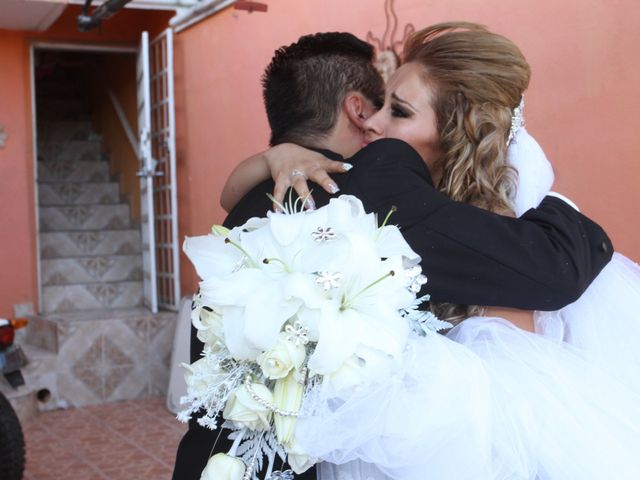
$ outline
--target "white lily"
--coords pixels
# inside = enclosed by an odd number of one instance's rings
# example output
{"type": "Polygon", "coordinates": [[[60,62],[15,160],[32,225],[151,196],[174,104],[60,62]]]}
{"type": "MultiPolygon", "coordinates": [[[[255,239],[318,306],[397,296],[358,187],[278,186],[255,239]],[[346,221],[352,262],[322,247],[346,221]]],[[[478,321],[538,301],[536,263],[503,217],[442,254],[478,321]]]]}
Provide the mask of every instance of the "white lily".
{"type": "Polygon", "coordinates": [[[207,235],[194,237],[186,237],[183,243],[183,250],[194,266],[200,278],[204,280],[214,277],[226,276],[232,272],[242,260],[243,256],[239,251],[232,246],[225,243],[225,238],[211,234],[207,235]]]}
{"type": "Polygon", "coordinates": [[[374,237],[377,255],[381,258],[400,257],[405,257],[413,264],[418,264],[421,260],[420,256],[415,253],[410,247],[402,235],[399,229],[394,225],[386,225],[379,230],[374,237]]]}
{"type": "Polygon", "coordinates": [[[221,306],[223,314],[224,333],[230,352],[238,359],[255,359],[255,355],[270,348],[276,341],[284,323],[296,314],[302,304],[302,299],[289,296],[281,283],[271,278],[261,270],[251,268],[241,270],[223,278],[213,278],[200,283],[201,293],[206,302],[221,306]]]}
{"type": "Polygon", "coordinates": [[[314,351],[310,357],[308,364],[311,374],[330,374],[339,368],[355,351],[360,343],[360,339],[366,327],[366,319],[353,310],[341,310],[339,302],[335,300],[326,302],[320,310],[318,329],[319,333],[318,342],[314,351]]]}

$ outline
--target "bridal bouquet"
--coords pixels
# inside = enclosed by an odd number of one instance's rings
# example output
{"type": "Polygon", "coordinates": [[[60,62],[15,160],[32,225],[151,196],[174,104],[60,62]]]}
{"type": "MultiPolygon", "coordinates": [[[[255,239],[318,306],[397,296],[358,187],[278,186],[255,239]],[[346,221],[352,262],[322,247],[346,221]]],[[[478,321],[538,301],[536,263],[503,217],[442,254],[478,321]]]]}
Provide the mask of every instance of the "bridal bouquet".
{"type": "Polygon", "coordinates": [[[205,413],[197,422],[211,429],[218,428],[216,417],[221,413],[225,421],[222,427],[231,429],[233,444],[228,454],[216,454],[209,461],[201,478],[223,480],[254,480],[266,465],[266,479],[292,478],[291,471],[272,471],[276,455],[287,461],[295,473],[302,473],[317,461],[305,452],[295,432],[297,417],[304,413],[303,402],[320,388],[338,392],[363,386],[390,371],[401,356],[411,332],[429,333],[449,325],[416,308],[427,297],[415,298],[426,280],[418,264],[420,259],[411,249],[395,226],[386,225],[389,215],[380,228],[374,214],[366,214],[359,199],[343,195],[318,210],[302,212],[284,207],[285,213],[268,213],[266,218],[252,218],[244,225],[229,230],[215,225],[210,235],[185,239],[184,251],[194,265],[201,280],[199,292],[194,298],[192,321],[204,346],[202,358],[190,365],[184,365],[188,394],[182,402],[189,406],[178,415],[183,422],[202,409],[205,413]]]}

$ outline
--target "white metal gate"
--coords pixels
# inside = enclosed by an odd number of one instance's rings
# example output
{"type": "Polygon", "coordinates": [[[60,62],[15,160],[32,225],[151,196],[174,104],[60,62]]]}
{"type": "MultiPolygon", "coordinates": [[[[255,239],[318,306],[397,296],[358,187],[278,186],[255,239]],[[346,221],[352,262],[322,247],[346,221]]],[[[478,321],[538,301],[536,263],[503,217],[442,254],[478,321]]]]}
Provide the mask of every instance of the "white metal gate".
{"type": "Polygon", "coordinates": [[[144,298],[145,304],[154,313],[158,311],[156,274],[155,243],[153,193],[153,177],[155,173],[155,166],[157,162],[153,159],[151,149],[151,104],[149,58],[149,48],[148,33],[143,31],[141,39],[137,62],[137,102],[139,145],[138,149],[140,186],[141,194],[141,225],[143,266],[144,298]]]}
{"type": "Polygon", "coordinates": [[[151,88],[151,130],[152,156],[159,161],[156,168],[159,175],[154,177],[153,185],[155,214],[158,302],[160,306],[174,310],[178,310],[180,299],[179,251],[178,237],[178,221],[175,134],[175,119],[173,77],[173,30],[167,29],[150,43],[151,88]]]}
{"type": "Polygon", "coordinates": [[[180,298],[178,232],[176,178],[175,127],[173,85],[173,45],[172,30],[168,29],[149,43],[147,32],[143,32],[138,61],[138,110],[140,141],[139,149],[141,185],[141,211],[143,242],[143,265],[145,284],[145,302],[154,313],[159,306],[177,311],[180,298]]]}

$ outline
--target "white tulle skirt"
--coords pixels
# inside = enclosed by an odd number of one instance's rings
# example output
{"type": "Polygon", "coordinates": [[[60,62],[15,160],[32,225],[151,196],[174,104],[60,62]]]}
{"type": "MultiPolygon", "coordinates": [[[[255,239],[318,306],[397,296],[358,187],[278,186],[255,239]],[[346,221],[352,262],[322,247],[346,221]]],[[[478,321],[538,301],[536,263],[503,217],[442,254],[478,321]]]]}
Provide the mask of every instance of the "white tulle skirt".
{"type": "Polygon", "coordinates": [[[618,254],[579,301],[559,311],[536,314],[536,333],[525,332],[501,318],[474,317],[466,320],[445,335],[413,339],[400,369],[391,377],[371,387],[332,399],[315,399],[314,415],[300,420],[297,433],[307,451],[327,461],[319,466],[320,480],[472,480],[524,479],[539,480],[640,479],[640,267],[618,254]]]}
{"type": "Polygon", "coordinates": [[[534,319],[535,331],[549,338],[567,343],[576,347],[592,362],[606,369],[629,386],[640,390],[640,266],[622,255],[615,252],[612,259],[578,301],[558,311],[548,312],[536,312],[534,319]]]}

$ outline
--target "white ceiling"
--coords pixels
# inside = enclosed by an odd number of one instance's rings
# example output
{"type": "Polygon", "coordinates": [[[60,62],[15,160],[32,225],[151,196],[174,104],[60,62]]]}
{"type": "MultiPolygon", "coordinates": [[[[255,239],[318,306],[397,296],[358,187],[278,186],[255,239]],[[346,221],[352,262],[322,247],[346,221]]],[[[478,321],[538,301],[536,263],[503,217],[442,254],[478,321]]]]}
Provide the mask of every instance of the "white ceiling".
{"type": "MultiPolygon", "coordinates": [[[[47,29],[61,14],[68,4],[83,5],[85,0],[0,0],[0,29],[19,30],[29,30],[42,31],[47,29]]],[[[134,0],[125,6],[129,8],[184,11],[198,4],[201,0],[134,0]]],[[[93,0],[92,5],[96,6],[101,4],[105,0],[93,0]]]]}
{"type": "Polygon", "coordinates": [[[29,0],[0,0],[0,29],[21,30],[33,30],[40,31],[45,30],[58,18],[65,8],[66,1],[60,2],[29,0]]]}

